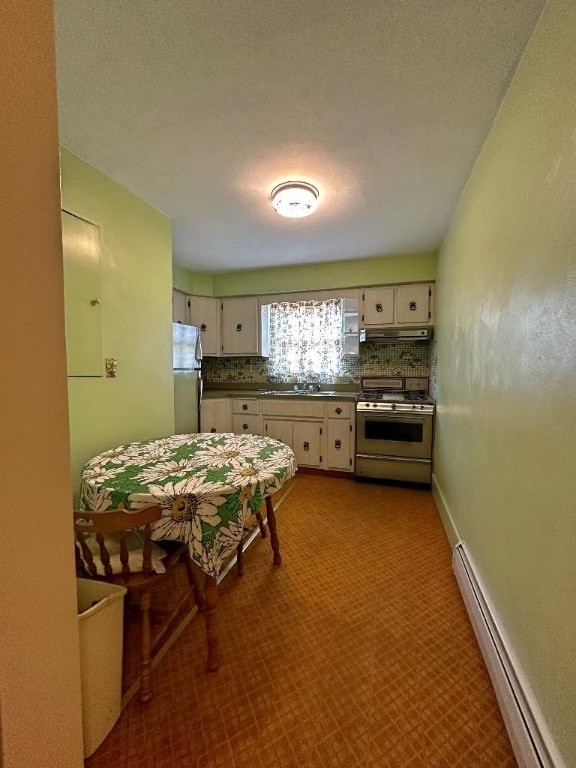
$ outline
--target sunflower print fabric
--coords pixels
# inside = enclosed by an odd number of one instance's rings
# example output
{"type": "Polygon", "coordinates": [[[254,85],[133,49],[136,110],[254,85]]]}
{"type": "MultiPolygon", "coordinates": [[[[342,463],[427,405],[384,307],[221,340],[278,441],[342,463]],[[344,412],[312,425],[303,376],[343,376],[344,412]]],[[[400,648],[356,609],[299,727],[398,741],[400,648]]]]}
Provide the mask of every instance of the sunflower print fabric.
{"type": "Polygon", "coordinates": [[[155,524],[152,536],[156,540],[168,539],[188,543],[193,560],[209,575],[216,577],[236,548],[242,536],[245,520],[260,510],[264,498],[276,492],[298,470],[293,452],[285,443],[255,435],[219,434],[180,435],[123,445],[105,452],[88,461],[82,470],[80,509],[95,511],[122,508],[135,510],[154,502],[162,508],[162,518],[155,524]]]}

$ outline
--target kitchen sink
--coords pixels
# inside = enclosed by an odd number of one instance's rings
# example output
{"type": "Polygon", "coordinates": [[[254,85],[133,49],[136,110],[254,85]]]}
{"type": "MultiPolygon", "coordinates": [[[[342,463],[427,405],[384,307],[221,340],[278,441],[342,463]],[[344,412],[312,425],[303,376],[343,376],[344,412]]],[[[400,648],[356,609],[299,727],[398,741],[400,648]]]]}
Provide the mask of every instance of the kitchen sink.
{"type": "Polygon", "coordinates": [[[278,396],[307,396],[305,397],[334,396],[338,392],[322,390],[321,391],[303,390],[267,390],[260,393],[261,395],[278,396]]]}

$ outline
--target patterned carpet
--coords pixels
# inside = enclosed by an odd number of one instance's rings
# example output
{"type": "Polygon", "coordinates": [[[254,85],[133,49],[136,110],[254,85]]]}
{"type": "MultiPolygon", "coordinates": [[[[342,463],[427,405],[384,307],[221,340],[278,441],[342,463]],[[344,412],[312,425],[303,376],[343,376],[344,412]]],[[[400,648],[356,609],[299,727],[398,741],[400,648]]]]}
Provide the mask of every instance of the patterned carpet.
{"type": "MultiPolygon", "coordinates": [[[[256,539],[245,555],[245,575],[239,579],[233,569],[220,585],[221,668],[217,673],[205,672],[204,621],[196,614],[153,672],[154,698],[144,706],[136,696],[129,702],[108,738],[86,764],[90,768],[296,768],[515,768],[516,764],[489,680],[451,570],[451,555],[430,492],[301,474],[292,480],[277,513],[283,565],[273,567],[269,540],[256,539]]],[[[124,655],[131,656],[129,639],[124,655]]]]}

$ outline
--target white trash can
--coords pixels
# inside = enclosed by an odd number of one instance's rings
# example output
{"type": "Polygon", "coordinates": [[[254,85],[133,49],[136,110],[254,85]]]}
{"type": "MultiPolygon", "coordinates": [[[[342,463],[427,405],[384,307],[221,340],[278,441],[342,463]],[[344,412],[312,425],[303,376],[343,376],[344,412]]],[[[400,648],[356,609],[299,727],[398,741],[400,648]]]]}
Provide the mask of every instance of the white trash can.
{"type": "Polygon", "coordinates": [[[124,587],[89,579],[77,578],[77,595],[80,643],[81,682],[83,722],[84,756],[88,757],[95,751],[109,733],[119,716],[121,708],[123,634],[123,617],[124,597],[127,591],[124,587]]]}

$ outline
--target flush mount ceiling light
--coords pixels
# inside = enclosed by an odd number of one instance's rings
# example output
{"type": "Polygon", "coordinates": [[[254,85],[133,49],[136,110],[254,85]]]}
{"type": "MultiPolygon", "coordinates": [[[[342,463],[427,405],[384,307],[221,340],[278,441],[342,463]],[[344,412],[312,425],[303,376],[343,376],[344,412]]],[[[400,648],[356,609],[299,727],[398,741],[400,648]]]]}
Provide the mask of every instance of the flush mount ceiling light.
{"type": "Polygon", "coordinates": [[[307,182],[297,181],[289,181],[277,185],[272,191],[271,195],[273,208],[278,214],[286,217],[295,218],[304,217],[309,215],[314,212],[318,204],[318,200],[319,192],[317,188],[307,182]]]}

